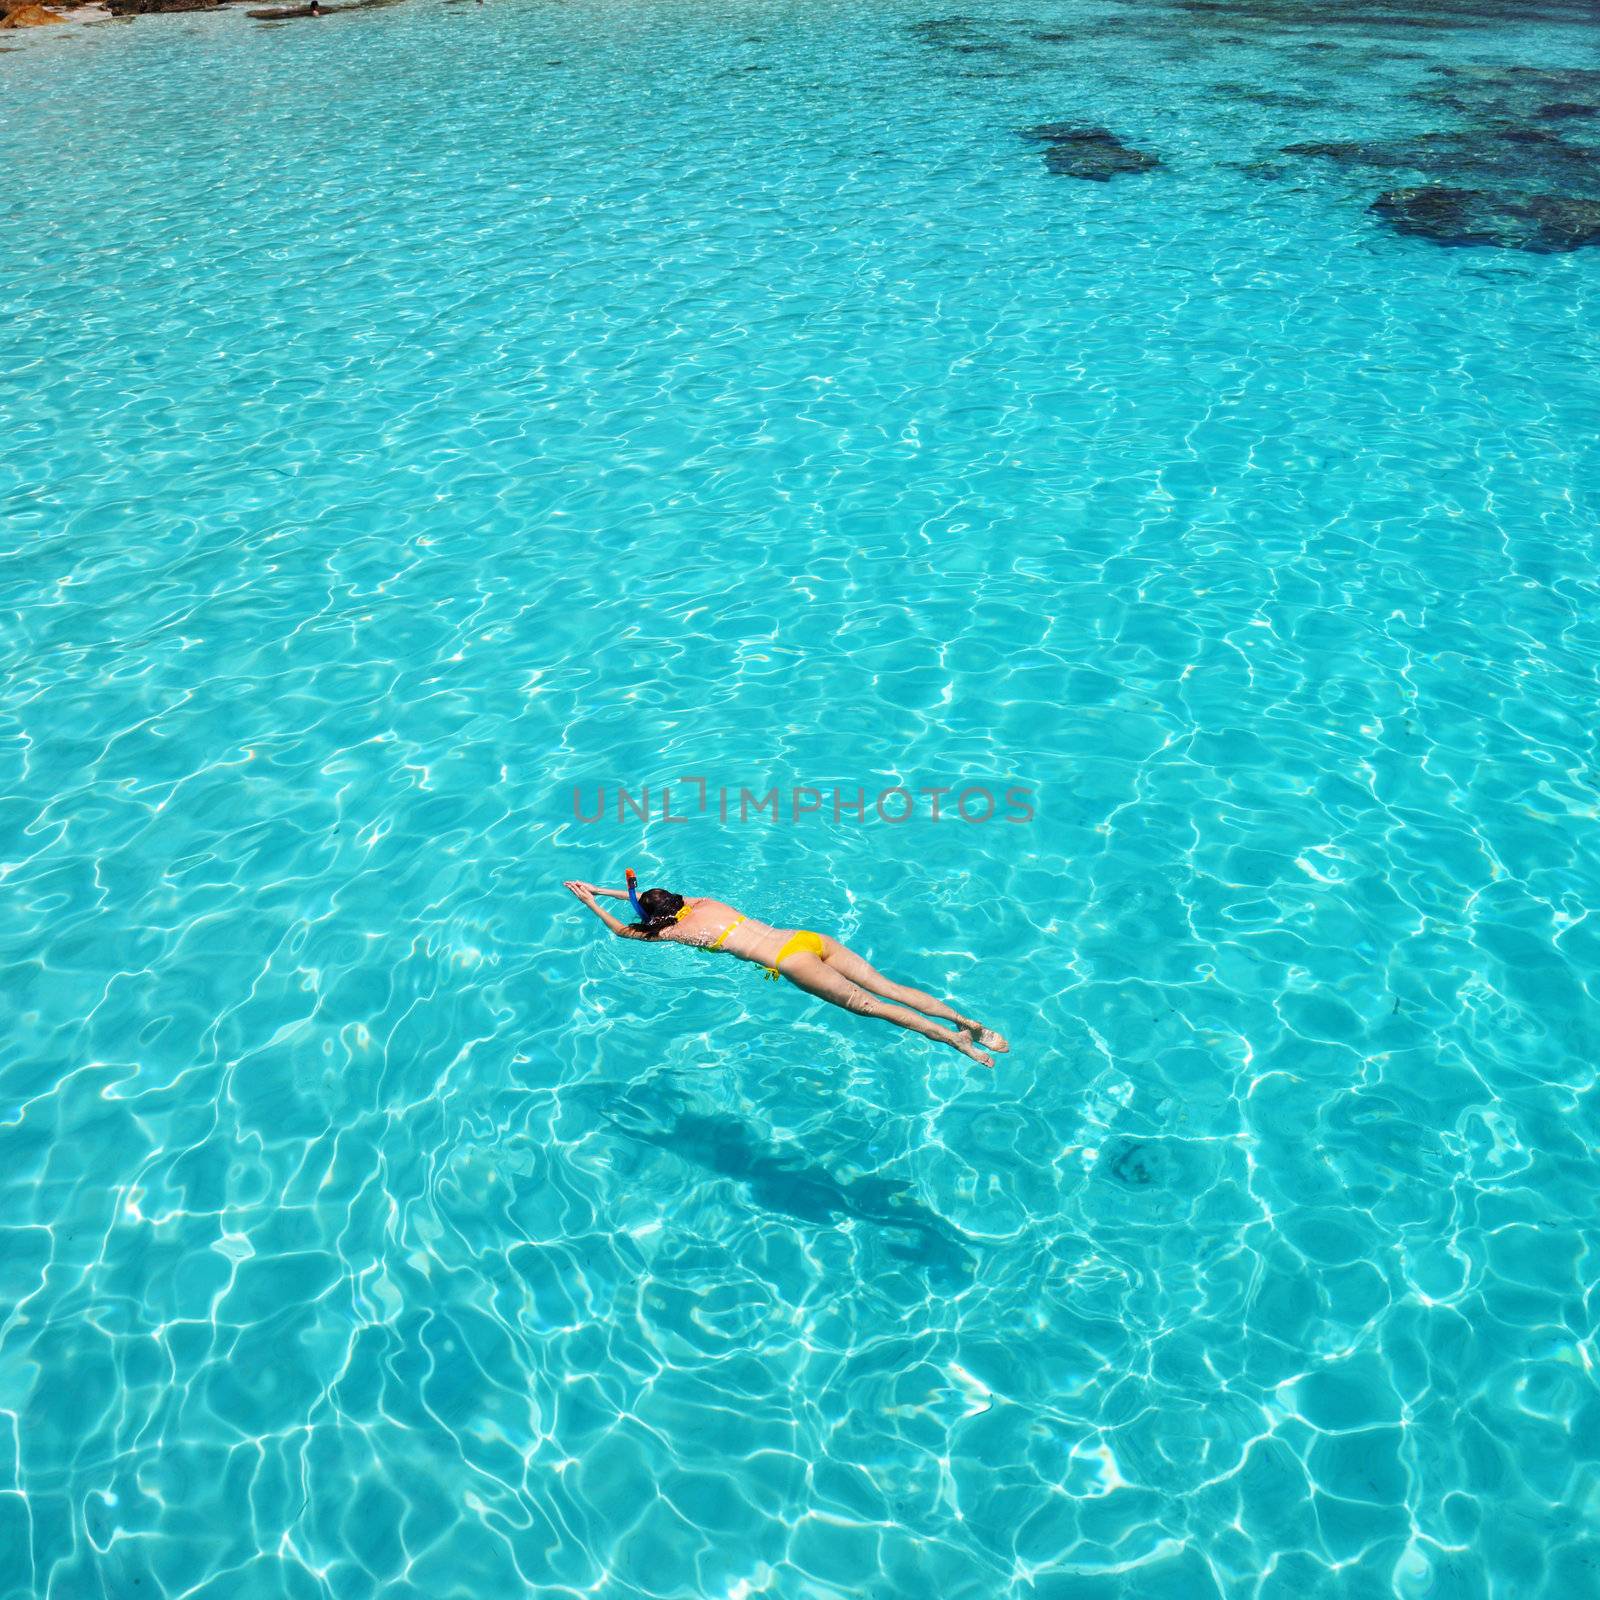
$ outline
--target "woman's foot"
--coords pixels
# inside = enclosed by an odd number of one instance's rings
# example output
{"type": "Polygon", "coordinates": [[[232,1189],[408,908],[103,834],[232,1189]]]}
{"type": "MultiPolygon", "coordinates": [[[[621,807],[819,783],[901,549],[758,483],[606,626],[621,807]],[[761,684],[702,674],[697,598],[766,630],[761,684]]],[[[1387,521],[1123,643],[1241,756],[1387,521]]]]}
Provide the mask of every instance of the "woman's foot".
{"type": "Polygon", "coordinates": [[[992,1069],[994,1065],[993,1058],[978,1048],[969,1035],[963,1031],[954,1031],[951,1036],[950,1042],[952,1046],[970,1059],[983,1066],[992,1069]]]}
{"type": "Polygon", "coordinates": [[[974,1019],[961,1018],[961,1027],[977,1043],[991,1050],[1001,1053],[1009,1053],[1009,1043],[1003,1036],[993,1030],[987,1028],[974,1019]]]}

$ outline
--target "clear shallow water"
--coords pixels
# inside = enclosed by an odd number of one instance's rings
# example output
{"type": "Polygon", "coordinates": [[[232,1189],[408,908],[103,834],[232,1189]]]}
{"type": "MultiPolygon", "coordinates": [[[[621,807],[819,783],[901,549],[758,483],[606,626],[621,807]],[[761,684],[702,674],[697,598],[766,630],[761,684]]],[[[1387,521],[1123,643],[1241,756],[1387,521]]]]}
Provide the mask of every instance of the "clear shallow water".
{"type": "Polygon", "coordinates": [[[0,200],[6,275],[0,721],[0,1595],[838,1597],[1579,1596],[1598,1584],[1595,1193],[1597,297],[1600,256],[1445,250],[1377,227],[1371,175],[1302,164],[1278,180],[1239,170],[1290,142],[1432,126],[1407,98],[1441,64],[1594,65],[1594,35],[1537,18],[1437,28],[1047,4],[988,10],[931,44],[915,7],[423,5],[275,31],[225,14],[53,31],[0,60],[8,118],[34,150],[0,200]],[[994,1078],[733,967],[603,942],[558,884],[632,864],[656,879],[845,936],[887,969],[993,1013],[1016,1047],[994,1078]],[[576,824],[571,788],[693,774],[731,785],[1027,784],[1034,824],[576,824]],[[1050,177],[1015,128],[1051,119],[1105,123],[1166,165],[1105,187],[1050,177]]]}

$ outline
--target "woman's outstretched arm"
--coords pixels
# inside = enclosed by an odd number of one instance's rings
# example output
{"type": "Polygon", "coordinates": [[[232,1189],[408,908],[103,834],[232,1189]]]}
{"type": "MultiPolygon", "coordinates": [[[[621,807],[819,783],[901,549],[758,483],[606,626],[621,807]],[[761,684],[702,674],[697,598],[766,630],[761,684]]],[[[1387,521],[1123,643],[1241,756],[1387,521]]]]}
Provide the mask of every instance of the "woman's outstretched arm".
{"type": "Polygon", "coordinates": [[[568,890],[604,922],[608,929],[614,936],[632,939],[645,939],[647,936],[624,924],[597,903],[597,894],[607,893],[617,898],[627,898],[612,891],[601,891],[588,884],[578,881],[565,881],[564,886],[568,890]]]}

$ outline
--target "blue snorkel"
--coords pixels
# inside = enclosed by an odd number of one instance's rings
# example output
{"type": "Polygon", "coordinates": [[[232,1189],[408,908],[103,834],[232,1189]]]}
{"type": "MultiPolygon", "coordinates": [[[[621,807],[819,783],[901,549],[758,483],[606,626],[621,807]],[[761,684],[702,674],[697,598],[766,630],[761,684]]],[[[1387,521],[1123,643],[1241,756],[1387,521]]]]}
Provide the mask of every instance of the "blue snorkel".
{"type": "Polygon", "coordinates": [[[628,900],[635,915],[641,922],[648,922],[649,920],[641,905],[638,897],[637,878],[633,869],[629,868],[625,873],[628,900]]]}

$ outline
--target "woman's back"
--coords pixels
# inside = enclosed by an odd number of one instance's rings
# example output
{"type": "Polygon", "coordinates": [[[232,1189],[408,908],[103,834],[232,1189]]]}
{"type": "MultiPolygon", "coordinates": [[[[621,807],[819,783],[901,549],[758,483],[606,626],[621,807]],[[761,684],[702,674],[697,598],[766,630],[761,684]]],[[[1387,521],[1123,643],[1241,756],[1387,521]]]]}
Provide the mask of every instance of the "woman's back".
{"type": "Polygon", "coordinates": [[[658,937],[707,950],[721,950],[746,960],[768,963],[773,952],[782,941],[782,932],[757,919],[747,917],[725,902],[706,897],[690,899],[687,903],[688,915],[658,937]]]}

